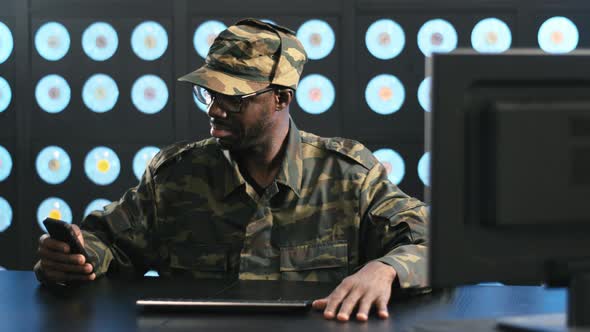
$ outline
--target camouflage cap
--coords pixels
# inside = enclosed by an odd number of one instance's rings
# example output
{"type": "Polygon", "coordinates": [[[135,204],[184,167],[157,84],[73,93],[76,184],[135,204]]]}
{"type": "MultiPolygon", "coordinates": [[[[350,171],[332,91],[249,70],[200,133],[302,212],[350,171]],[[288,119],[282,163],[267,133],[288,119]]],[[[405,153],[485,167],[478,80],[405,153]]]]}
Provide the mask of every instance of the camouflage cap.
{"type": "Polygon", "coordinates": [[[186,81],[226,95],[242,95],[252,93],[265,88],[272,84],[296,89],[307,57],[303,46],[292,31],[287,28],[253,19],[244,19],[236,23],[220,33],[211,46],[204,65],[198,69],[178,79],[180,81],[186,81]]]}

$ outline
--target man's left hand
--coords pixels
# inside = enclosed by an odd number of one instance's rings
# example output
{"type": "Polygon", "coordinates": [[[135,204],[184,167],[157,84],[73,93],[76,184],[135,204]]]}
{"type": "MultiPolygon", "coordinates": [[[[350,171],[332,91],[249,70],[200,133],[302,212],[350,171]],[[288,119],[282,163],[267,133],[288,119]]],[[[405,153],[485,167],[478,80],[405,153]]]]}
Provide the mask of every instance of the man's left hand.
{"type": "Polygon", "coordinates": [[[354,308],[359,307],[355,318],[360,321],[366,321],[371,308],[374,304],[377,310],[378,316],[383,319],[389,317],[387,306],[391,293],[392,284],[395,279],[397,274],[394,268],[378,261],[371,261],[356,273],[345,278],[331,294],[325,298],[316,300],[312,304],[314,309],[324,309],[323,315],[327,319],[332,319],[335,317],[341,321],[345,321],[349,320],[350,315],[354,308]],[[336,311],[340,305],[340,308],[336,316],[336,311]]]}

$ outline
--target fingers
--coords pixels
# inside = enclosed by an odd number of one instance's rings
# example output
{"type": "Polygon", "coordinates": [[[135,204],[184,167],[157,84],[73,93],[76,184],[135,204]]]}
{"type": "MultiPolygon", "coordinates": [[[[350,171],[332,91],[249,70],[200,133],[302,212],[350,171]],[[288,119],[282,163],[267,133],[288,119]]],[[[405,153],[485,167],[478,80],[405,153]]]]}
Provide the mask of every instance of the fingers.
{"type": "Polygon", "coordinates": [[[379,318],[383,319],[387,319],[389,316],[387,305],[388,301],[386,300],[384,296],[378,296],[375,298],[371,296],[366,296],[360,300],[360,302],[356,316],[356,319],[360,321],[367,321],[369,316],[369,312],[374,303],[377,310],[377,314],[379,318]]]}
{"type": "Polygon", "coordinates": [[[45,234],[40,237],[39,242],[39,248],[43,247],[48,249],[51,250],[59,252],[68,253],[70,249],[68,244],[64,242],[56,240],[52,238],[47,234],[45,234]]]}
{"type": "Polygon", "coordinates": [[[79,254],[68,254],[70,249],[66,243],[52,239],[49,235],[45,234],[39,238],[38,254],[40,258],[40,270],[45,279],[49,281],[56,282],[94,280],[96,277],[91,264],[87,263],[84,256],[79,254]]]}
{"type": "Polygon", "coordinates": [[[368,320],[369,312],[373,303],[373,301],[368,299],[367,297],[363,297],[360,302],[356,316],[356,319],[360,321],[366,321],[368,320]]]}
{"type": "Polygon", "coordinates": [[[47,234],[45,234],[39,238],[38,256],[43,260],[49,260],[64,263],[82,265],[86,263],[84,255],[79,254],[68,254],[70,249],[68,245],[64,242],[53,239],[47,234]]]}
{"type": "Polygon", "coordinates": [[[376,307],[379,318],[385,319],[389,317],[388,308],[387,309],[388,298],[384,297],[385,296],[380,296],[375,302],[376,307]]]}
{"type": "Polygon", "coordinates": [[[42,261],[48,260],[57,262],[62,263],[79,265],[83,265],[85,262],[85,256],[78,254],[66,254],[55,251],[50,250],[44,247],[40,247],[38,250],[38,254],[42,261]]]}
{"type": "Polygon", "coordinates": [[[74,281],[74,280],[81,281],[88,281],[96,279],[96,274],[92,273],[93,269],[92,265],[87,263],[83,265],[62,264],[48,260],[40,260],[40,270],[42,274],[47,281],[55,282],[74,281]]]}
{"type": "Polygon", "coordinates": [[[91,264],[86,263],[86,264],[81,265],[65,264],[53,261],[47,260],[41,260],[41,268],[46,271],[48,270],[52,270],[71,273],[87,274],[91,273],[93,269],[91,264]]]}
{"type": "Polygon", "coordinates": [[[77,225],[73,224],[72,223],[72,228],[75,235],[82,246],[83,248],[84,246],[84,241],[82,233],[77,225]]]}
{"type": "MultiPolygon", "coordinates": [[[[93,280],[97,277],[93,272],[93,268],[91,264],[87,263],[78,264],[64,263],[49,259],[41,258],[40,263],[40,270],[44,277],[49,281],[56,282],[60,282],[78,280],[93,280]]],[[[72,256],[81,256],[79,255],[69,255],[72,256]]]]}
{"type": "Polygon", "coordinates": [[[357,288],[348,294],[342,303],[338,314],[337,319],[341,321],[348,321],[351,313],[356,306],[362,294],[357,288]]]}
{"type": "Polygon", "coordinates": [[[57,282],[70,281],[89,281],[97,279],[95,273],[89,274],[66,273],[62,271],[52,270],[45,270],[44,268],[43,273],[48,280],[57,282]]]}
{"type": "MultiPolygon", "coordinates": [[[[367,321],[372,306],[376,306],[378,318],[386,319],[389,315],[387,306],[391,293],[391,281],[378,275],[369,270],[363,272],[359,272],[344,279],[328,297],[316,300],[312,304],[315,309],[323,309],[324,318],[329,319],[335,318],[340,321],[348,321],[355,308],[358,309],[356,313],[355,318],[360,321],[367,321]]],[[[378,264],[373,267],[380,267],[378,264]]]]}
{"type": "Polygon", "coordinates": [[[327,298],[327,301],[324,312],[324,318],[329,319],[334,319],[336,311],[338,307],[351,290],[353,283],[349,277],[346,277],[340,284],[327,298]]]}
{"type": "Polygon", "coordinates": [[[323,299],[318,299],[314,301],[313,300],[312,306],[314,309],[319,310],[325,309],[326,305],[327,305],[328,299],[326,298],[321,298],[323,299]]]}

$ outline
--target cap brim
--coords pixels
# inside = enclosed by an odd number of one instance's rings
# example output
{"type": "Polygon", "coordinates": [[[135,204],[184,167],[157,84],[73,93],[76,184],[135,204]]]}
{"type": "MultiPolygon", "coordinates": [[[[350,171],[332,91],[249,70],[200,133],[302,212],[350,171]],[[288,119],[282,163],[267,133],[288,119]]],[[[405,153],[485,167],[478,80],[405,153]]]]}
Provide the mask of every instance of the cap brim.
{"type": "Polygon", "coordinates": [[[188,74],[178,78],[178,81],[183,81],[198,85],[219,93],[227,95],[243,95],[252,93],[263,89],[269,86],[271,82],[257,82],[249,81],[239,77],[233,76],[223,72],[215,70],[205,65],[200,68],[188,74]]]}

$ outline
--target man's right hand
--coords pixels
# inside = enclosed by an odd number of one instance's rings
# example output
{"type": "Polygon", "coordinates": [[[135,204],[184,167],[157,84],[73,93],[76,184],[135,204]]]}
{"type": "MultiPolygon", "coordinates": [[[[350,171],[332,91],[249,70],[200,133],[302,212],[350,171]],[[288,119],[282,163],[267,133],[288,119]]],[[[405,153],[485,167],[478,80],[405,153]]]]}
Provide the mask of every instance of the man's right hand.
{"type": "MultiPolygon", "coordinates": [[[[40,259],[36,264],[34,269],[40,282],[45,283],[66,283],[70,281],[86,281],[95,280],[96,276],[90,263],[86,262],[85,257],[80,254],[70,254],[70,248],[68,244],[51,238],[49,234],[45,234],[40,237],[39,241],[38,254],[40,259]]],[[[82,246],[84,246],[84,240],[81,232],[77,225],[71,225],[75,233],[82,246]]]]}

